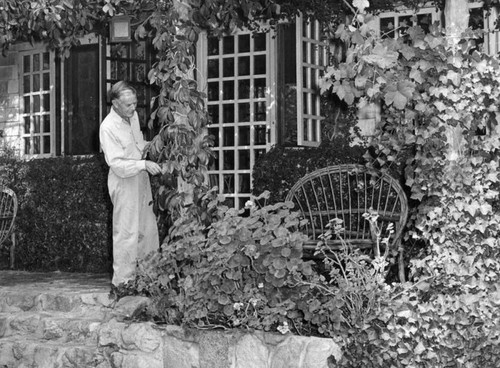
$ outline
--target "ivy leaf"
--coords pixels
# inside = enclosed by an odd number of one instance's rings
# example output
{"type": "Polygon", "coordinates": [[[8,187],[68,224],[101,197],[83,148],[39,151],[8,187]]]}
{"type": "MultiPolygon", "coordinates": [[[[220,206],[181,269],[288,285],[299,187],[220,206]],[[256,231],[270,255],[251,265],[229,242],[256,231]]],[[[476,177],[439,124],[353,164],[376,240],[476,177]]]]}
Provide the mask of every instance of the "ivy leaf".
{"type": "Polygon", "coordinates": [[[337,94],[340,99],[345,101],[346,102],[350,105],[352,105],[354,101],[355,96],[353,90],[351,86],[347,81],[343,81],[343,83],[338,85],[334,86],[334,92],[337,94]]]}
{"type": "Polygon", "coordinates": [[[375,65],[383,69],[389,69],[395,66],[398,60],[399,54],[396,52],[388,50],[386,46],[379,44],[377,44],[373,49],[371,54],[363,56],[362,59],[366,62],[370,64],[375,65]]]}
{"type": "Polygon", "coordinates": [[[405,108],[409,100],[412,96],[415,89],[415,85],[409,81],[403,81],[395,83],[389,85],[384,89],[385,95],[385,101],[387,105],[393,104],[397,109],[402,110],[405,108]]]}

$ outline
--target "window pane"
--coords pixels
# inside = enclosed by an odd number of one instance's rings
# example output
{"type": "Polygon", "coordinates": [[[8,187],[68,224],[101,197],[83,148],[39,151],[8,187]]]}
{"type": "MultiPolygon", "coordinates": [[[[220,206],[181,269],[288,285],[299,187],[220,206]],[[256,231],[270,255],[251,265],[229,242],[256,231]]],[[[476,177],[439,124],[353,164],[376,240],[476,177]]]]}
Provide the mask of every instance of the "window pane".
{"type": "Polygon", "coordinates": [[[240,35],[238,38],[239,44],[238,49],[240,53],[247,52],[251,51],[250,50],[250,35],[248,34],[244,35],[240,35]]]}
{"type": "Polygon", "coordinates": [[[209,102],[210,101],[215,101],[219,100],[219,83],[217,82],[209,82],[208,85],[208,89],[207,94],[209,102]]]}
{"type": "Polygon", "coordinates": [[[43,110],[46,112],[50,111],[50,94],[44,94],[43,96],[42,94],[43,100],[43,110]]]}
{"type": "Polygon", "coordinates": [[[40,102],[40,96],[38,95],[34,95],[33,98],[33,113],[40,112],[41,107],[40,102]]]}
{"type": "Polygon", "coordinates": [[[234,76],[234,58],[224,58],[223,61],[223,76],[225,77],[229,77],[234,76]]]}
{"type": "Polygon", "coordinates": [[[223,105],[223,119],[222,123],[233,123],[235,119],[234,106],[233,104],[227,104],[223,105]]]}
{"type": "Polygon", "coordinates": [[[254,97],[257,98],[263,98],[265,97],[266,87],[266,79],[262,78],[257,78],[259,79],[255,79],[254,84],[255,84],[254,91],[254,97]]]}
{"type": "Polygon", "coordinates": [[[381,34],[383,37],[387,37],[394,38],[394,26],[395,28],[394,22],[394,18],[390,17],[392,18],[384,18],[380,19],[380,28],[381,34]]]}
{"type": "Polygon", "coordinates": [[[51,131],[50,122],[50,115],[45,115],[42,117],[43,121],[43,132],[45,133],[49,133],[51,131]]]}
{"type": "Polygon", "coordinates": [[[211,123],[214,124],[218,124],[219,122],[219,106],[217,105],[208,105],[207,109],[211,119],[211,123]]]}
{"type": "Polygon", "coordinates": [[[30,154],[31,144],[30,139],[29,137],[25,137],[24,140],[24,154],[30,154]]]}
{"type": "Polygon", "coordinates": [[[40,54],[34,54],[33,57],[33,71],[39,71],[40,69],[40,54]]]}
{"type": "Polygon", "coordinates": [[[234,170],[235,166],[234,165],[234,154],[235,152],[231,150],[232,151],[223,151],[223,169],[226,170],[234,170]]]}
{"type": "Polygon", "coordinates": [[[31,101],[30,96],[25,96],[24,99],[24,112],[25,114],[29,114],[30,113],[31,101]]]}
{"type": "Polygon", "coordinates": [[[208,61],[208,78],[218,78],[219,76],[219,60],[216,59],[212,59],[208,61]]]}
{"type": "Polygon", "coordinates": [[[234,98],[234,82],[232,81],[224,81],[223,84],[223,99],[226,100],[233,100],[234,98]]]}
{"type": "Polygon", "coordinates": [[[266,49],[266,34],[264,33],[259,33],[254,36],[254,50],[257,51],[265,51],[266,49]]]}
{"type": "Polygon", "coordinates": [[[41,117],[39,116],[34,116],[33,119],[33,126],[34,128],[33,133],[40,133],[41,129],[40,130],[41,121],[41,117]]]}
{"type": "Polygon", "coordinates": [[[254,57],[254,74],[265,74],[266,72],[266,56],[264,55],[259,55],[254,57]]]}
{"type": "Polygon", "coordinates": [[[209,170],[219,170],[219,161],[220,163],[219,156],[219,151],[213,151],[214,155],[211,159],[209,163],[209,170]]]}
{"type": "Polygon", "coordinates": [[[219,175],[217,174],[210,174],[209,177],[210,186],[212,187],[216,187],[214,186],[220,187],[219,182],[219,175]]]}
{"type": "Polygon", "coordinates": [[[23,93],[27,93],[31,92],[31,87],[30,83],[31,79],[29,75],[23,77],[23,93]]]}
{"type": "Polygon", "coordinates": [[[24,73],[28,73],[31,72],[31,56],[29,55],[25,55],[23,58],[23,69],[24,73]]]}
{"type": "Polygon", "coordinates": [[[219,145],[219,128],[208,128],[208,134],[212,136],[213,136],[214,142],[214,147],[218,147],[219,145]]]}
{"type": "Polygon", "coordinates": [[[209,37],[208,40],[208,55],[218,55],[219,53],[219,39],[216,37],[209,37]]]}
{"type": "MultiPolygon", "coordinates": [[[[33,77],[33,87],[32,91],[36,92],[41,90],[40,89],[41,85],[40,84],[40,75],[38,74],[34,74],[33,77]]],[[[25,78],[26,80],[26,77],[25,78]]],[[[28,78],[29,80],[29,77],[28,78]]]]}
{"type": "Polygon", "coordinates": [[[250,169],[250,151],[248,150],[241,150],[238,152],[239,158],[238,156],[239,162],[239,169],[245,170],[250,169]]]}
{"type": "Polygon", "coordinates": [[[235,135],[234,128],[232,127],[226,127],[224,128],[223,129],[223,146],[227,147],[231,147],[234,146],[235,138],[234,133],[235,135]]]}
{"type": "Polygon", "coordinates": [[[243,174],[240,174],[239,177],[240,193],[250,193],[251,183],[251,178],[250,174],[245,174],[247,173],[243,174]]]}
{"type": "Polygon", "coordinates": [[[234,192],[234,175],[229,174],[225,174],[223,175],[224,185],[224,189],[223,189],[225,193],[230,193],[234,192]]]}
{"type": "Polygon", "coordinates": [[[250,127],[248,126],[244,126],[246,127],[239,127],[238,130],[238,144],[239,146],[243,146],[250,145],[250,127]]]}
{"type": "Polygon", "coordinates": [[[238,106],[238,121],[241,122],[250,122],[250,104],[248,103],[240,103],[238,106]]]}
{"type": "Polygon", "coordinates": [[[257,161],[259,158],[260,157],[266,153],[266,150],[264,149],[256,149],[255,151],[254,149],[255,160],[257,161]]]}
{"type": "Polygon", "coordinates": [[[24,119],[24,134],[29,134],[31,129],[31,118],[29,116],[25,116],[24,119]]]}
{"type": "Polygon", "coordinates": [[[254,112],[255,118],[254,116],[254,121],[266,121],[266,102],[262,101],[260,102],[258,102],[254,103],[254,108],[255,114],[254,112]]]}
{"type": "Polygon", "coordinates": [[[45,91],[49,91],[50,89],[50,74],[48,73],[44,73],[43,76],[43,90],[45,91]]]}
{"type": "Polygon", "coordinates": [[[265,145],[266,143],[266,126],[264,125],[259,125],[254,127],[254,144],[257,145],[265,145]]]}
{"type": "Polygon", "coordinates": [[[43,153],[50,153],[50,136],[43,136],[43,153]]]}
{"type": "Polygon", "coordinates": [[[41,153],[40,148],[40,138],[38,135],[37,137],[33,137],[33,154],[39,154],[41,153]]]}
{"type": "Polygon", "coordinates": [[[232,36],[228,36],[223,38],[223,54],[233,54],[234,52],[234,37],[232,36]]]}
{"type": "Polygon", "coordinates": [[[49,63],[50,57],[49,59],[49,54],[50,53],[47,52],[43,53],[43,70],[48,70],[49,68],[49,63]]]}
{"type": "Polygon", "coordinates": [[[239,99],[246,99],[250,98],[250,80],[246,79],[244,80],[240,80],[238,83],[238,89],[239,99]]]}
{"type": "Polygon", "coordinates": [[[250,75],[250,58],[249,56],[245,56],[243,57],[239,57],[238,60],[238,75],[241,76],[245,76],[250,75]]]}

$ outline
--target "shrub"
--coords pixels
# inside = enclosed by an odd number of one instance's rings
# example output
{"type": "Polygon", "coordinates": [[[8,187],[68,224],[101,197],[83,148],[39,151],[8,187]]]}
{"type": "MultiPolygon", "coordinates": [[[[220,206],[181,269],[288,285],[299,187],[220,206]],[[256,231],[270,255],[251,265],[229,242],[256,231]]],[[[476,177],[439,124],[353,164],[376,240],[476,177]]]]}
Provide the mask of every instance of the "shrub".
{"type": "Polygon", "coordinates": [[[58,270],[62,271],[101,272],[109,271],[111,263],[111,205],[107,189],[107,168],[101,155],[82,158],[61,157],[24,161],[8,156],[1,156],[6,168],[2,177],[3,182],[13,189],[18,196],[19,210],[16,222],[17,245],[15,255],[17,268],[47,271],[58,270]]]}
{"type": "MultiPolygon", "coordinates": [[[[313,274],[312,263],[302,260],[302,246],[306,236],[296,230],[300,223],[297,213],[290,211],[290,204],[280,203],[258,207],[252,202],[247,203],[247,208],[239,211],[222,205],[224,198],[211,191],[203,198],[205,208],[214,220],[208,227],[197,221],[186,211],[170,230],[169,241],[163,244],[161,257],[153,256],[143,269],[133,288],[153,296],[156,301],[155,317],[169,323],[186,323],[199,326],[214,325],[229,327],[249,327],[266,330],[274,329],[281,325],[290,323],[297,315],[297,304],[301,299],[301,290],[295,286],[294,275],[299,274],[307,279],[313,274]]],[[[266,193],[255,199],[262,201],[269,197],[266,193]]]]}
{"type": "Polygon", "coordinates": [[[350,146],[345,139],[341,138],[332,141],[324,142],[321,146],[313,148],[301,148],[280,146],[276,146],[266,153],[260,156],[256,162],[253,169],[253,193],[257,195],[267,190],[270,194],[269,201],[273,203],[284,201],[285,197],[289,190],[301,177],[310,172],[330,165],[348,163],[362,163],[364,154],[366,149],[359,145],[350,146]]]}

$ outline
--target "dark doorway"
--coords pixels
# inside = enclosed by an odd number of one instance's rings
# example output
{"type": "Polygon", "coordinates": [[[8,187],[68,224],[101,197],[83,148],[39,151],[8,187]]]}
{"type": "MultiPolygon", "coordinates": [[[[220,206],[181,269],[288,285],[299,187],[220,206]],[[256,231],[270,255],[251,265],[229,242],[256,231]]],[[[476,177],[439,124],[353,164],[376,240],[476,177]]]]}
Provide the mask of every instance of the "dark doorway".
{"type": "Polygon", "coordinates": [[[64,102],[65,119],[64,132],[64,142],[65,154],[70,155],[82,155],[95,153],[99,153],[99,127],[100,123],[99,112],[99,106],[100,102],[99,93],[99,47],[97,43],[90,45],[84,45],[72,48],[70,57],[65,61],[64,76],[65,101],[64,102]]]}

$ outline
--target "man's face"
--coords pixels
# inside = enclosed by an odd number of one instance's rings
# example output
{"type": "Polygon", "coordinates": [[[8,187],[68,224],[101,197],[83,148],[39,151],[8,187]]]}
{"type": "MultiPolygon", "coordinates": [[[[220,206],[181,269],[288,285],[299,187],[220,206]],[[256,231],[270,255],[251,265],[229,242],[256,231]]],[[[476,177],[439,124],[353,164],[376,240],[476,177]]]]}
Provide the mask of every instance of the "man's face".
{"type": "Polygon", "coordinates": [[[127,90],[121,93],[118,99],[113,100],[113,105],[118,114],[123,117],[130,118],[133,116],[136,109],[137,103],[137,96],[131,91],[127,90]]]}

